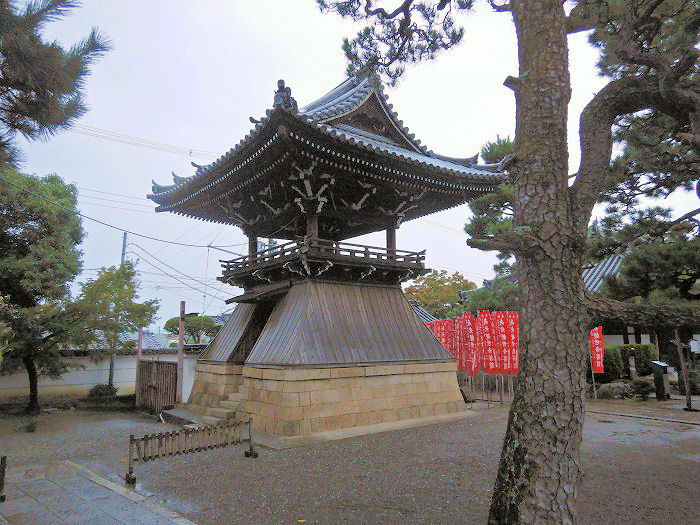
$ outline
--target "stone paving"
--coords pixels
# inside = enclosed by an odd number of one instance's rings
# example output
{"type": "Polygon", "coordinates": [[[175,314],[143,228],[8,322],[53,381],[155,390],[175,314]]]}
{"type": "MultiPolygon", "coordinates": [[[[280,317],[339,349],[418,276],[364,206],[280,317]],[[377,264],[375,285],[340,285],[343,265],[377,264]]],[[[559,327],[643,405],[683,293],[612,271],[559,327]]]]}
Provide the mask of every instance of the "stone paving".
{"type": "Polygon", "coordinates": [[[172,512],[149,501],[145,497],[98,476],[84,467],[70,461],[62,461],[39,467],[24,467],[10,472],[6,484],[6,501],[0,504],[0,523],[27,525],[31,524],[112,525],[126,524],[161,525],[171,524],[186,525],[193,523],[172,512]]]}

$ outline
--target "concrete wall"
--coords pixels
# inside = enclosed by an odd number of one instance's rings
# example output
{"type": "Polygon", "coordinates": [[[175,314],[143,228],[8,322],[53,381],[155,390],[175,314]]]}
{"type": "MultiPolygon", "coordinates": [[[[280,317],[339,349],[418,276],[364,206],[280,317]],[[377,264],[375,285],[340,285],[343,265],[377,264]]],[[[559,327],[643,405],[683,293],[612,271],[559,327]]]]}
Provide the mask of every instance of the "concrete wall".
{"type": "MultiPolygon", "coordinates": [[[[82,366],[82,368],[73,369],[56,380],[45,377],[40,377],[39,386],[39,399],[64,396],[85,396],[94,384],[104,384],[108,383],[109,367],[109,358],[96,362],[87,356],[65,358],[71,365],[82,366]]],[[[133,394],[135,386],[136,362],[136,355],[117,355],[115,360],[114,383],[119,389],[118,394],[133,394]]],[[[26,370],[22,369],[11,375],[0,375],[0,401],[29,396],[28,376],[26,370]]],[[[183,399],[188,399],[194,379],[194,370],[197,357],[192,355],[186,355],[184,360],[183,399]]],[[[163,354],[159,355],[146,355],[142,359],[168,361],[177,361],[177,354],[163,354]]]]}

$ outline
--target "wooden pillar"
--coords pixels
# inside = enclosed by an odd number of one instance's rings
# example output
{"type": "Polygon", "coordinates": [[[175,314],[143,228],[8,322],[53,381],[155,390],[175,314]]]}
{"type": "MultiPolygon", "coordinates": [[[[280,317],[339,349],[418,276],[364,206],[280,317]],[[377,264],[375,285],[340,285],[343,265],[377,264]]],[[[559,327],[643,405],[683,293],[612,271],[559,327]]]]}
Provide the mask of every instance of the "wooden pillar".
{"type": "Polygon", "coordinates": [[[184,370],[184,334],[185,312],[185,301],[180,301],[179,342],[178,346],[177,367],[176,396],[176,403],[182,403],[183,376],[184,370]]]}
{"type": "Polygon", "coordinates": [[[251,261],[255,260],[257,256],[257,236],[252,233],[248,233],[248,254],[251,261]]]}
{"type": "Polygon", "coordinates": [[[386,229],[386,245],[389,259],[393,259],[396,254],[396,227],[392,225],[386,229]]]}
{"type": "Polygon", "coordinates": [[[306,226],[306,236],[311,239],[318,239],[319,232],[318,223],[318,215],[314,213],[308,213],[306,217],[307,221],[306,226]]]}

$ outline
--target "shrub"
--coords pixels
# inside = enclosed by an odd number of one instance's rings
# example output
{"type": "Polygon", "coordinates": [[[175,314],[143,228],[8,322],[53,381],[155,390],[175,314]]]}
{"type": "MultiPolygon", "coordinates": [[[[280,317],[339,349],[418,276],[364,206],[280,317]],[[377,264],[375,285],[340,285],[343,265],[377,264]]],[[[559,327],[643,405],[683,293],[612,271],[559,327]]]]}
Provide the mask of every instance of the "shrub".
{"type": "Polygon", "coordinates": [[[617,349],[620,353],[625,376],[630,376],[629,363],[629,355],[634,356],[637,375],[644,376],[652,374],[653,370],[651,360],[658,360],[659,356],[658,350],[654,344],[629,344],[627,345],[617,345],[608,347],[617,349]]]}
{"type": "MultiPolygon", "coordinates": [[[[691,395],[700,395],[700,383],[697,370],[688,370],[688,382],[690,386],[690,391],[691,395]]],[[[678,373],[679,378],[678,383],[678,388],[680,395],[686,395],[684,382],[682,376],[682,372],[679,368],[678,373]]]]}
{"type": "MultiPolygon", "coordinates": [[[[606,347],[604,351],[604,360],[603,364],[604,368],[604,373],[600,374],[595,374],[595,379],[597,383],[602,384],[608,383],[614,381],[623,377],[624,369],[622,359],[619,350],[615,347],[606,347]]],[[[588,376],[590,376],[590,359],[588,359],[588,376]]]]}
{"type": "Polygon", "coordinates": [[[118,388],[111,385],[105,384],[96,384],[91,388],[89,392],[88,397],[92,399],[97,398],[102,398],[113,397],[116,395],[118,388]]]}
{"type": "Polygon", "coordinates": [[[642,401],[646,401],[650,393],[654,392],[654,387],[647,381],[638,379],[633,382],[632,388],[635,394],[641,397],[642,401]]]}
{"type": "Polygon", "coordinates": [[[632,389],[628,383],[622,382],[611,382],[613,383],[604,384],[596,389],[597,399],[623,399],[633,397],[632,389]]]}

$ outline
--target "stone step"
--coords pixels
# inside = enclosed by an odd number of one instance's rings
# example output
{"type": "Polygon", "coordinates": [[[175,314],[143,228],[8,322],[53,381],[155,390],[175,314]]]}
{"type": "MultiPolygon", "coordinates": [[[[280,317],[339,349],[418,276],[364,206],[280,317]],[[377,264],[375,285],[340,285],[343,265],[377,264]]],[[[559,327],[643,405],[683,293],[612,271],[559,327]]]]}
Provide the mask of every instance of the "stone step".
{"type": "Polygon", "coordinates": [[[227,400],[223,400],[219,402],[220,407],[235,411],[238,407],[239,405],[239,401],[227,400]]]}
{"type": "Polygon", "coordinates": [[[202,422],[207,425],[214,425],[220,423],[221,423],[223,418],[211,416],[207,415],[208,416],[202,416],[201,419],[202,422]]]}
{"type": "Polygon", "coordinates": [[[228,399],[229,401],[233,401],[240,402],[243,398],[243,394],[239,392],[234,392],[236,393],[232,393],[228,394],[228,399]]]}
{"type": "Polygon", "coordinates": [[[210,407],[207,412],[207,416],[212,416],[217,418],[224,419],[232,418],[235,414],[235,409],[233,410],[226,408],[218,408],[210,407]]]}

